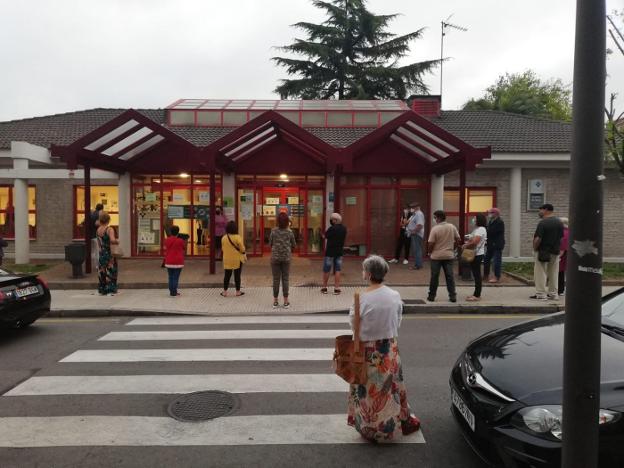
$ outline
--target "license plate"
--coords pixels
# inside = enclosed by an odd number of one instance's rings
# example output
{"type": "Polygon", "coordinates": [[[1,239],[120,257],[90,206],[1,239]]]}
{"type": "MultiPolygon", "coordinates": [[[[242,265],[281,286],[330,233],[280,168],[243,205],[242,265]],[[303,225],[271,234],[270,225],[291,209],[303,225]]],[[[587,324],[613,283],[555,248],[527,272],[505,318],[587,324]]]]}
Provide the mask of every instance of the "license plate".
{"type": "Polygon", "coordinates": [[[463,417],[473,432],[475,430],[475,418],[473,413],[471,412],[466,404],[453,388],[451,388],[451,392],[452,402],[459,412],[463,417]]]}
{"type": "Polygon", "coordinates": [[[31,295],[36,294],[40,291],[39,290],[37,286],[29,286],[29,287],[18,289],[15,292],[16,297],[25,297],[31,295]]]}

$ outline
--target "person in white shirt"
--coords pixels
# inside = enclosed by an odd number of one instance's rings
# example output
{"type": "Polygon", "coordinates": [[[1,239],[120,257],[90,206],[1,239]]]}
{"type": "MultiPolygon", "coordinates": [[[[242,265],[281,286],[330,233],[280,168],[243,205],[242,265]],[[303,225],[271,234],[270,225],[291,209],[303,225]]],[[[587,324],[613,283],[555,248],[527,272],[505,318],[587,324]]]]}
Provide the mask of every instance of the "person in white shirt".
{"type": "Polygon", "coordinates": [[[422,212],[418,203],[412,203],[410,206],[412,210],[412,214],[407,225],[406,230],[411,242],[411,247],[414,257],[414,264],[413,268],[417,270],[421,269],[423,265],[423,254],[422,249],[425,230],[425,217],[423,212],[422,212]]]}
{"type": "Polygon", "coordinates": [[[470,235],[469,241],[464,244],[463,248],[474,249],[475,251],[475,255],[474,259],[470,264],[472,273],[475,283],[474,294],[466,298],[467,301],[480,301],[482,289],[482,279],[481,266],[485,253],[485,248],[487,240],[487,220],[484,214],[478,213],[475,217],[475,228],[470,235]]]}
{"type": "MultiPolygon", "coordinates": [[[[399,293],[382,284],[389,269],[388,263],[380,256],[372,255],[363,261],[363,278],[370,284],[360,295],[360,339],[368,361],[367,384],[354,384],[350,386],[347,424],[354,427],[368,441],[384,441],[391,440],[402,433],[405,436],[419,430],[421,421],[411,412],[407,399],[397,339],[402,316],[403,304],[399,293]]],[[[354,305],[350,311],[351,328],[353,329],[354,305]]]]}

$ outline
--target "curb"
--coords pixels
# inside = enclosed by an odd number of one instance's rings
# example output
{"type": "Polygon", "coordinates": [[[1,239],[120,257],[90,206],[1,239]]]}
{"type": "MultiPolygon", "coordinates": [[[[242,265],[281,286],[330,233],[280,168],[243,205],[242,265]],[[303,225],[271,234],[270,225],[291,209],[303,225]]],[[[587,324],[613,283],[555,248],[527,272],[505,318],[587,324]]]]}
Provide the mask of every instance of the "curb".
{"type": "MultiPolygon", "coordinates": [[[[432,315],[436,314],[455,315],[516,315],[521,314],[540,315],[550,314],[564,310],[563,306],[557,304],[538,306],[514,306],[492,305],[481,306],[463,305],[405,305],[404,314],[413,314],[432,315]]],[[[52,310],[43,317],[56,318],[83,318],[106,317],[131,317],[164,316],[252,316],[272,314],[277,314],[274,309],[249,313],[234,313],[220,312],[200,314],[189,312],[173,312],[121,309],[112,310],[84,309],[70,309],[68,310],[52,310]]],[[[338,309],[334,310],[308,312],[302,311],[289,311],[287,315],[342,314],[348,314],[349,309],[338,309]]]]}

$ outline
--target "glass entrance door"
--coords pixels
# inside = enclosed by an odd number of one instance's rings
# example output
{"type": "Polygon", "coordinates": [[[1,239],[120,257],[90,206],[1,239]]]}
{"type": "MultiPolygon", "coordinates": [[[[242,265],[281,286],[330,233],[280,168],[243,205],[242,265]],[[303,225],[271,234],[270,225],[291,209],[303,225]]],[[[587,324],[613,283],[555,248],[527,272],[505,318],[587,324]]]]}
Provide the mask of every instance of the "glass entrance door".
{"type": "Polygon", "coordinates": [[[297,243],[297,253],[301,250],[304,235],[303,231],[304,221],[303,205],[300,195],[300,190],[296,187],[264,187],[262,190],[262,216],[261,220],[262,230],[262,243],[264,252],[270,252],[269,238],[271,230],[277,226],[277,217],[280,212],[284,212],[288,214],[290,221],[290,225],[297,243]]]}

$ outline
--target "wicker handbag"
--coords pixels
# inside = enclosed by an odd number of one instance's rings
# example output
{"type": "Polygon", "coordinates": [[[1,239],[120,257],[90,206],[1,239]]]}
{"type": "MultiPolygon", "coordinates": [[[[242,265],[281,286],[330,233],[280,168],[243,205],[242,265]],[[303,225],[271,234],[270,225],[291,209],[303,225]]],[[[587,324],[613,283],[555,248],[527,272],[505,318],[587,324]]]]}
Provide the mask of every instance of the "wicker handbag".
{"type": "Polygon", "coordinates": [[[354,335],[341,335],[335,338],[335,350],[333,358],[335,373],[347,382],[351,384],[365,384],[367,381],[367,371],[368,365],[365,354],[365,350],[361,343],[359,334],[360,328],[360,300],[359,293],[355,293],[354,298],[354,335]]]}

